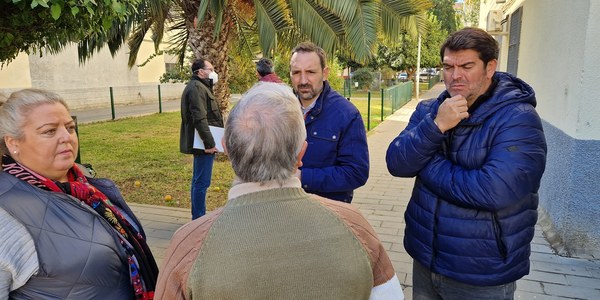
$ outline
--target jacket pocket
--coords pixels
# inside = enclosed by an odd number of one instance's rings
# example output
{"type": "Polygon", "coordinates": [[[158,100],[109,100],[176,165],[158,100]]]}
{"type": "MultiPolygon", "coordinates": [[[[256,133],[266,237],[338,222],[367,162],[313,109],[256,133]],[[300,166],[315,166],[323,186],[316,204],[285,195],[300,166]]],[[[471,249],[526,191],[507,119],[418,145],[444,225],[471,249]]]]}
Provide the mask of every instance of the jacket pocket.
{"type": "Polygon", "coordinates": [[[334,131],[329,129],[317,128],[311,128],[309,132],[307,133],[309,138],[307,139],[309,144],[308,148],[315,156],[310,159],[314,162],[319,162],[323,165],[330,165],[336,160],[337,156],[337,152],[339,137],[339,132],[334,131]]]}
{"type": "Polygon", "coordinates": [[[207,117],[209,125],[220,127],[224,127],[223,124],[219,107],[214,97],[215,96],[209,96],[208,102],[207,113],[207,117]]]}
{"type": "Polygon", "coordinates": [[[501,226],[498,220],[498,216],[495,212],[492,216],[493,227],[497,246],[499,252],[501,256],[505,259],[507,258],[507,248],[502,238],[503,235],[501,226]]]}

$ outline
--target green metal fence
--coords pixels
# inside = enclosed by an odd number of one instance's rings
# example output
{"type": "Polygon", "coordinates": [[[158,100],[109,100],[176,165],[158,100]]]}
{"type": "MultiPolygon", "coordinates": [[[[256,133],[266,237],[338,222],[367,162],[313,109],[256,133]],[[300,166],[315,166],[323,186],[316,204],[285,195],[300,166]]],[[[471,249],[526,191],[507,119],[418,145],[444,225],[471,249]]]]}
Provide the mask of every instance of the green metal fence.
{"type": "Polygon", "coordinates": [[[354,103],[358,107],[361,112],[365,126],[368,131],[375,127],[384,120],[384,118],[392,114],[404,105],[411,100],[413,92],[413,81],[408,81],[386,89],[381,89],[380,93],[368,91],[366,97],[356,95],[352,98],[348,97],[348,99],[354,103]]]}
{"type": "Polygon", "coordinates": [[[390,103],[391,110],[391,114],[410,101],[412,97],[413,91],[413,81],[408,81],[399,84],[395,86],[388,88],[383,94],[382,98],[386,99],[384,102],[390,103]]]}

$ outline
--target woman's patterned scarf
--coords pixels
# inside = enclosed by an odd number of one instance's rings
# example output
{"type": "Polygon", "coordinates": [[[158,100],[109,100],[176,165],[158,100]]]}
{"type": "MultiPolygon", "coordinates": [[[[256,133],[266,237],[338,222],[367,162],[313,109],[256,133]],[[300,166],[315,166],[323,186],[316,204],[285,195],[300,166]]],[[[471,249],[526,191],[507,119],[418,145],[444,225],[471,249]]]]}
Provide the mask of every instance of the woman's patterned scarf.
{"type": "Polygon", "coordinates": [[[137,299],[153,299],[158,272],[158,268],[143,235],[133,226],[127,220],[103,193],[90,184],[76,164],[68,171],[68,183],[55,182],[36,173],[21,165],[10,156],[2,155],[2,167],[3,171],[36,187],[49,191],[66,193],[84,202],[101,216],[119,233],[119,239],[128,256],[130,278],[137,299]]]}

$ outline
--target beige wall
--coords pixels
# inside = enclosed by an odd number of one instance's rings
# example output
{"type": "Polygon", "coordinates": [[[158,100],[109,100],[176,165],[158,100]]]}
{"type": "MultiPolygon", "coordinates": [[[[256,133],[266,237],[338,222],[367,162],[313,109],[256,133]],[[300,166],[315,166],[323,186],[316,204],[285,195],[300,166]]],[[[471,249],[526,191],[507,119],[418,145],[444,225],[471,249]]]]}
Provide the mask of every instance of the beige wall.
{"type": "Polygon", "coordinates": [[[7,64],[3,65],[0,69],[0,89],[5,88],[12,88],[16,89],[25,88],[31,87],[31,80],[28,54],[22,53],[16,57],[16,59],[7,64]]]}
{"type": "Polygon", "coordinates": [[[138,66],[144,64],[143,66],[138,67],[138,78],[140,83],[158,83],[161,75],[165,72],[165,68],[164,55],[158,55],[147,61],[154,53],[154,46],[153,42],[149,39],[145,39],[140,48],[138,54],[138,58],[137,62],[138,66]]]}
{"type": "MultiPolygon", "coordinates": [[[[78,109],[110,106],[110,87],[112,87],[115,104],[144,103],[150,101],[157,101],[159,78],[165,71],[164,59],[162,55],[156,57],[143,67],[139,68],[135,65],[132,69],[127,66],[129,50],[125,44],[113,58],[107,48],[102,49],[83,64],[79,63],[76,44],[72,44],[59,53],[54,55],[44,52],[30,55],[20,54],[14,61],[0,69],[0,93],[8,96],[11,92],[24,88],[39,88],[51,90],[63,96],[72,109],[78,109]]],[[[166,100],[179,98],[183,89],[181,84],[161,84],[162,99],[166,100]]],[[[155,52],[152,43],[148,38],[144,43],[138,57],[138,64],[142,63],[155,52]]]]}

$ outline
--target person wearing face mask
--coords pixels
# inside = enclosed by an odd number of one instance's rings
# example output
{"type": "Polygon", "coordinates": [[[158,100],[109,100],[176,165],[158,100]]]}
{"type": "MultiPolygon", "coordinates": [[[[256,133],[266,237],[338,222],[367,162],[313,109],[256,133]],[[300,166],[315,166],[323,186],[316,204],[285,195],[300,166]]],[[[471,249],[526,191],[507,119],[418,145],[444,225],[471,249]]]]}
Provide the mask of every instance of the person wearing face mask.
{"type": "Polygon", "coordinates": [[[153,299],[158,269],[149,247],[141,224],[126,203],[114,182],[108,179],[86,177],[84,170],[75,163],[78,150],[78,140],[73,119],[64,100],[56,94],[39,89],[27,89],[13,92],[4,103],[0,102],[0,299],[153,299]]]}
{"type": "Polygon", "coordinates": [[[213,85],[217,83],[218,77],[212,64],[207,60],[200,58],[194,61],[191,66],[192,75],[182,94],[181,105],[180,152],[193,155],[193,173],[191,187],[191,203],[192,221],[206,214],[206,194],[211,181],[213,162],[217,151],[216,142],[208,126],[224,127],[223,119],[212,90],[213,85]],[[204,145],[204,149],[194,149],[194,140],[196,130],[204,145]]]}

